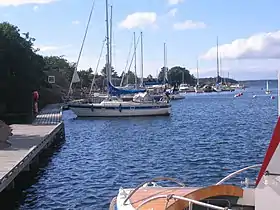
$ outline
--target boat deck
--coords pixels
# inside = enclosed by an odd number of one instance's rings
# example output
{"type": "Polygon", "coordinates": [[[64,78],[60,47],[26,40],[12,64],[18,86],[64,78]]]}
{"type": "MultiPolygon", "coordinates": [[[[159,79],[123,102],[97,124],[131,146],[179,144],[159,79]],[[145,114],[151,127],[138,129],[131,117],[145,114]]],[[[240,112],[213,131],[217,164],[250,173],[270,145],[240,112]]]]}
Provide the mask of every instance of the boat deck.
{"type": "MultiPolygon", "coordinates": [[[[173,188],[157,187],[153,187],[141,188],[134,193],[130,198],[130,202],[135,209],[136,209],[145,201],[155,196],[164,195],[166,196],[171,195],[175,195],[199,201],[209,198],[219,196],[230,196],[239,198],[243,197],[243,189],[239,187],[231,185],[214,185],[207,187],[203,188],[181,187],[173,188]]],[[[145,210],[152,209],[164,209],[166,206],[168,210],[184,209],[188,207],[189,203],[185,201],[172,199],[168,200],[167,198],[161,198],[152,200],[145,204],[139,209],[145,210]]]]}

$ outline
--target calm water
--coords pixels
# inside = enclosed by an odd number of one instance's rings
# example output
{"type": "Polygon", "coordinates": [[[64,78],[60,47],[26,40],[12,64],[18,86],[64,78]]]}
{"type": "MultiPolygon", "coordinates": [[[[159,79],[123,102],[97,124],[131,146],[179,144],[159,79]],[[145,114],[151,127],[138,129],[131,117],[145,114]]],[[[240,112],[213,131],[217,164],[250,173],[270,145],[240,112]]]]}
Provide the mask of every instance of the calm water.
{"type": "MultiPolygon", "coordinates": [[[[159,117],[82,120],[71,119],[75,116],[69,111],[64,113],[66,132],[66,140],[58,150],[50,157],[48,162],[35,174],[35,181],[20,193],[18,201],[21,209],[108,209],[110,200],[116,195],[120,186],[127,187],[132,187],[146,180],[159,176],[165,176],[177,178],[188,185],[207,185],[214,184],[229,173],[242,167],[261,162],[274,127],[277,117],[277,100],[272,100],[261,91],[259,87],[253,87],[244,92],[244,96],[239,98],[233,98],[234,93],[202,95],[190,95],[184,100],[172,102],[172,115],[168,117],[159,117]],[[262,94],[263,96],[253,99],[252,94],[262,94]]],[[[257,173],[253,171],[245,175],[253,178],[257,173]]],[[[241,176],[232,181],[239,185],[241,176]]]]}

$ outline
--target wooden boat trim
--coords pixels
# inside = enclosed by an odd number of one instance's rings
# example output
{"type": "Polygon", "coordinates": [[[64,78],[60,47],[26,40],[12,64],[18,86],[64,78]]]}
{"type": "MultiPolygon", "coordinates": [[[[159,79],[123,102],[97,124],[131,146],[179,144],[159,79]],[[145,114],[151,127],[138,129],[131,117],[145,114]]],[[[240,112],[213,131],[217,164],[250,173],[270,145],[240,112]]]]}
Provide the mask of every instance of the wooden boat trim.
{"type": "MultiPolygon", "coordinates": [[[[184,196],[184,197],[199,201],[212,197],[223,196],[236,197],[241,198],[239,197],[243,197],[243,189],[237,186],[229,185],[215,185],[211,186],[199,189],[188,194],[184,196]]],[[[189,202],[183,201],[184,200],[179,200],[175,202],[168,207],[167,210],[175,210],[187,208],[189,206],[189,202]]]]}
{"type": "MultiPolygon", "coordinates": [[[[184,188],[180,187],[174,188],[166,188],[156,187],[142,188],[137,191],[133,196],[131,196],[130,202],[133,207],[137,209],[142,204],[143,204],[139,209],[143,210],[152,208],[157,209],[164,209],[166,205],[167,201],[166,195],[170,195],[179,196],[197,201],[201,201],[205,199],[218,196],[243,197],[243,189],[239,187],[231,185],[214,185],[209,187],[201,188],[184,188]],[[147,200],[151,200],[146,203],[147,200]]],[[[169,199],[168,204],[165,210],[175,210],[187,208],[189,206],[189,202],[180,200],[169,199]]]]}

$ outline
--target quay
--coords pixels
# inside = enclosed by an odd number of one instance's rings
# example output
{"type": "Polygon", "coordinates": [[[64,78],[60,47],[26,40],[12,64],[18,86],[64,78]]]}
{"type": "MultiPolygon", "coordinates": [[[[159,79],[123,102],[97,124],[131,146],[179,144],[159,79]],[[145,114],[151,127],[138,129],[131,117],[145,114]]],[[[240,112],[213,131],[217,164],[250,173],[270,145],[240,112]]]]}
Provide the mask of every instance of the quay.
{"type": "Polygon", "coordinates": [[[9,137],[8,141],[11,145],[6,148],[0,149],[0,192],[10,189],[15,187],[15,179],[21,172],[30,170],[30,164],[38,163],[40,154],[53,143],[57,141],[63,140],[65,137],[64,128],[64,124],[62,120],[62,110],[60,104],[54,105],[50,105],[41,110],[41,111],[36,117],[32,124],[16,124],[10,125],[13,135],[9,137]]]}

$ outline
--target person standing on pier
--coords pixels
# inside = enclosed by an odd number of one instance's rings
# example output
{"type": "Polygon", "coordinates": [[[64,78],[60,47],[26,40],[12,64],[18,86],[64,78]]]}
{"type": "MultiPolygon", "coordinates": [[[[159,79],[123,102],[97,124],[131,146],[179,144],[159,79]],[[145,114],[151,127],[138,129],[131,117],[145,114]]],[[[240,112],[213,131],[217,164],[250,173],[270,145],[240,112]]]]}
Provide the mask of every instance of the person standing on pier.
{"type": "Polygon", "coordinates": [[[34,91],[33,94],[34,106],[34,110],[33,110],[35,115],[39,114],[38,113],[38,105],[39,95],[38,91],[34,91]]]}

